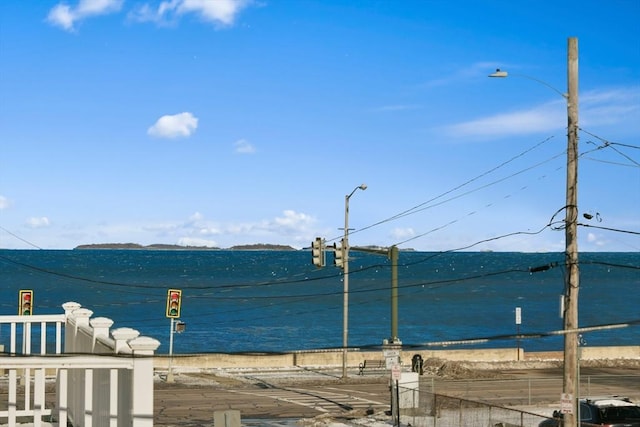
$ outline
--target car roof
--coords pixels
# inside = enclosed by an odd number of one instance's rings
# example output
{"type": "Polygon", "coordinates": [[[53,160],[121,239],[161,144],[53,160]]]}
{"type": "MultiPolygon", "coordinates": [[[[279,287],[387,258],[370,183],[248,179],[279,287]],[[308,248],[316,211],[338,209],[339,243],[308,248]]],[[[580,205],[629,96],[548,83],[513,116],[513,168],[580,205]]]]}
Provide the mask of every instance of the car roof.
{"type": "Polygon", "coordinates": [[[627,400],[618,399],[612,398],[603,398],[601,399],[586,399],[586,402],[598,407],[611,407],[632,406],[638,406],[633,403],[627,400]]]}

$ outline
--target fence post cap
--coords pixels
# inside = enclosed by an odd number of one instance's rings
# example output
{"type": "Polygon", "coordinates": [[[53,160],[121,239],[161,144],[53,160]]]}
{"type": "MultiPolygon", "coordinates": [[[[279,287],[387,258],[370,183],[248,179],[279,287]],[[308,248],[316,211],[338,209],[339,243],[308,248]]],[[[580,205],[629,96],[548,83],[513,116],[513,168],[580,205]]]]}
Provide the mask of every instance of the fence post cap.
{"type": "Polygon", "coordinates": [[[104,317],[97,317],[90,320],[90,325],[95,328],[109,328],[113,325],[114,321],[112,319],[104,317]]]}
{"type": "Polygon", "coordinates": [[[89,322],[89,318],[93,315],[93,311],[85,308],[79,308],[70,313],[70,317],[74,318],[75,319],[77,324],[88,324],[89,322]]]}
{"type": "Polygon", "coordinates": [[[133,339],[139,336],[140,332],[134,329],[127,327],[121,327],[111,331],[111,334],[114,339],[118,341],[124,341],[133,339]]]}
{"type": "Polygon", "coordinates": [[[65,314],[68,315],[72,313],[74,311],[80,308],[81,308],[81,304],[80,304],[76,302],[67,302],[61,305],[65,311],[65,314]]]}
{"type": "Polygon", "coordinates": [[[151,337],[141,336],[129,341],[129,345],[134,352],[134,354],[152,354],[160,345],[159,341],[151,337]]]}

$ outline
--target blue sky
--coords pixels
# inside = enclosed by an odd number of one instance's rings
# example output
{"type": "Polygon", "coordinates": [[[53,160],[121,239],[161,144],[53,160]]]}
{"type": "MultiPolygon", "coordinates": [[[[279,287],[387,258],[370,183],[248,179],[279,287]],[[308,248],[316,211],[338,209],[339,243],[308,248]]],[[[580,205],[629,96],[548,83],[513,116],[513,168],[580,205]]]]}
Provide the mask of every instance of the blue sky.
{"type": "Polygon", "coordinates": [[[65,249],[88,243],[156,243],[224,247],[255,242],[307,247],[315,236],[325,237],[329,243],[343,234],[345,195],[364,182],[369,188],[350,197],[351,245],[388,245],[426,250],[562,251],[566,177],[566,134],[567,38],[579,38],[580,127],[579,206],[579,250],[584,251],[640,251],[640,201],[640,1],[489,1],[187,0],[149,1],[107,0],[33,1],[7,0],[0,3],[0,247],[65,249]],[[510,73],[507,79],[487,78],[497,67],[510,73]]]}

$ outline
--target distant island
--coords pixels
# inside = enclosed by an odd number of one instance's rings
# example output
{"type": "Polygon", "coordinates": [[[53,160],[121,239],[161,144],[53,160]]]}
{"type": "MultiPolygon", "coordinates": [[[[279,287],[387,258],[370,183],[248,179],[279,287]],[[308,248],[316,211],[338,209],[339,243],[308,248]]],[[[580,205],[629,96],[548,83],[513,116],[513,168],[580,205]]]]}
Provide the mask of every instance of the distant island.
{"type": "Polygon", "coordinates": [[[145,250],[263,250],[286,251],[295,251],[296,249],[287,245],[265,244],[261,243],[257,244],[241,245],[233,246],[229,248],[225,249],[217,247],[197,246],[186,246],[166,244],[160,244],[142,245],[134,243],[103,243],[101,244],[90,244],[80,245],[74,248],[79,250],[104,249],[112,249],[145,250]]]}

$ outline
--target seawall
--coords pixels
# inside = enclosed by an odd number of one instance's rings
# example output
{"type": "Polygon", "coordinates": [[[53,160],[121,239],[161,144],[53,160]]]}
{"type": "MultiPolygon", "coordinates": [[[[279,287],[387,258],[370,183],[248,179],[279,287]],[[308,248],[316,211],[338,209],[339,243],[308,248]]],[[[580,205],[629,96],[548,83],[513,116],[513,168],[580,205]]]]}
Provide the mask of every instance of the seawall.
{"type": "MultiPolygon", "coordinates": [[[[329,350],[303,351],[276,354],[272,353],[259,353],[225,354],[219,353],[188,355],[174,355],[171,367],[188,369],[271,368],[317,367],[333,367],[342,366],[343,354],[341,349],[329,350]]],[[[410,366],[414,355],[419,354],[423,359],[436,358],[449,361],[470,362],[492,362],[561,361],[563,357],[563,351],[549,352],[526,352],[522,349],[509,348],[497,349],[449,350],[422,350],[400,351],[401,365],[410,366]]],[[[640,361],[640,346],[613,346],[609,347],[582,347],[581,360],[617,360],[624,359],[640,361]]],[[[355,350],[347,352],[347,365],[352,368],[356,368],[365,360],[384,360],[384,355],[382,351],[359,351],[355,350]]],[[[168,357],[158,356],[154,358],[155,369],[168,369],[168,357]]]]}

